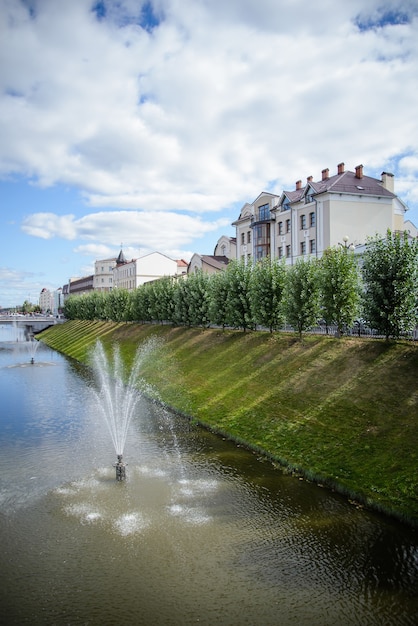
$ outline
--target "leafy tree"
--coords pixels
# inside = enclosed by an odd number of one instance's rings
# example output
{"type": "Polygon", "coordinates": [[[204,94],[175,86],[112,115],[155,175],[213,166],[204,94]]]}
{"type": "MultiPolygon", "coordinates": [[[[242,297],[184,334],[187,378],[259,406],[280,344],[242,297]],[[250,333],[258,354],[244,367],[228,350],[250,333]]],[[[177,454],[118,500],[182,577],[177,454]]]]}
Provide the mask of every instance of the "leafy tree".
{"type": "Polygon", "coordinates": [[[173,323],[180,325],[185,325],[192,326],[192,319],[190,315],[190,287],[188,280],[180,280],[176,285],[173,296],[173,323]]]}
{"type": "Polygon", "coordinates": [[[337,327],[337,336],[341,335],[345,327],[351,327],[358,314],[360,298],[360,276],[354,252],[347,248],[328,248],[324,253],[320,261],[321,313],[328,326],[334,323],[337,327]]]}
{"type": "Polygon", "coordinates": [[[157,320],[161,322],[173,320],[174,299],[175,283],[175,279],[167,276],[160,279],[150,284],[149,303],[151,319],[157,320]]]}
{"type": "Polygon", "coordinates": [[[212,324],[225,328],[227,321],[228,276],[226,271],[222,271],[211,275],[208,285],[209,309],[209,317],[212,324]]]}
{"type": "Polygon", "coordinates": [[[254,266],[252,271],[250,284],[251,290],[251,306],[252,314],[255,324],[267,327],[271,332],[281,327],[283,323],[283,316],[282,305],[286,271],[283,263],[275,261],[271,262],[269,258],[264,258],[257,262],[254,266]]]}
{"type": "Polygon", "coordinates": [[[318,261],[309,259],[299,259],[294,266],[287,268],[286,273],[284,304],[284,309],[287,322],[298,331],[300,338],[302,338],[302,333],[312,327],[316,322],[319,316],[320,310],[320,299],[319,282],[318,261]]]}
{"type": "Polygon", "coordinates": [[[186,280],[187,284],[189,311],[188,312],[188,318],[191,324],[198,326],[207,326],[210,324],[209,307],[209,276],[201,270],[200,271],[190,274],[186,280]]]}
{"type": "Polygon", "coordinates": [[[387,340],[391,337],[397,338],[403,333],[411,330],[417,325],[418,273],[418,240],[410,241],[406,232],[402,234],[389,231],[384,239],[377,236],[368,241],[364,255],[362,271],[365,288],[363,300],[364,316],[370,325],[384,335],[387,340]]]}
{"type": "Polygon", "coordinates": [[[129,301],[128,305],[129,311],[129,317],[132,321],[143,322],[148,321],[148,310],[144,291],[140,285],[130,293],[129,301]]]}
{"type": "Polygon", "coordinates": [[[126,289],[116,288],[106,294],[106,319],[116,322],[126,321],[127,317],[129,298],[129,293],[126,289]]]}
{"type": "Polygon", "coordinates": [[[227,267],[225,271],[227,286],[226,317],[226,325],[238,328],[242,328],[244,331],[255,326],[252,313],[251,300],[251,290],[250,285],[252,269],[252,265],[246,265],[244,261],[232,261],[227,267]]]}

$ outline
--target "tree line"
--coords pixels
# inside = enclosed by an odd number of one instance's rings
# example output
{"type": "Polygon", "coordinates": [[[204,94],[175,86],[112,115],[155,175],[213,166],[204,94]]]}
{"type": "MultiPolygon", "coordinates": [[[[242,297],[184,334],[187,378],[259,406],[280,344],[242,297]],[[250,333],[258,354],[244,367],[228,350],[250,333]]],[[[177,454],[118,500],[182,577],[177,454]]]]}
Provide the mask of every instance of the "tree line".
{"type": "Polygon", "coordinates": [[[263,259],[253,264],[246,264],[242,261],[232,261],[224,271],[210,275],[200,271],[190,275],[185,279],[166,277],[142,285],[132,291],[117,289],[107,292],[94,291],[88,294],[68,297],[64,306],[64,314],[67,319],[171,323],[175,325],[228,327],[242,330],[266,328],[272,332],[290,325],[300,336],[321,321],[328,327],[334,327],[338,336],[360,321],[386,338],[398,338],[415,329],[418,321],[417,309],[418,297],[418,241],[409,239],[406,233],[393,233],[389,230],[385,238],[370,238],[361,257],[346,247],[328,248],[320,259],[307,257],[299,260],[292,266],[286,266],[285,261],[263,259]]]}

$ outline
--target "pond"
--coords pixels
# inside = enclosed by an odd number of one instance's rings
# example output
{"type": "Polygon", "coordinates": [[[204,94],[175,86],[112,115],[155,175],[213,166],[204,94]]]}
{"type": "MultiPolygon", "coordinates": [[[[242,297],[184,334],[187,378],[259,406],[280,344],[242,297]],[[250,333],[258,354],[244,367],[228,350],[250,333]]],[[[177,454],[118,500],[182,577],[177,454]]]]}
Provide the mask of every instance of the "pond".
{"type": "Polygon", "coordinates": [[[257,455],[191,424],[162,407],[141,399],[131,421],[123,457],[127,464],[127,481],[115,481],[115,451],[94,396],[91,370],[39,344],[31,364],[31,346],[13,336],[10,326],[0,328],[0,388],[2,403],[0,425],[0,527],[2,546],[0,561],[0,593],[3,623],[10,625],[174,625],[276,625],[285,626],[414,625],[418,623],[418,537],[414,531],[390,519],[356,507],[330,491],[285,474],[257,455]]]}

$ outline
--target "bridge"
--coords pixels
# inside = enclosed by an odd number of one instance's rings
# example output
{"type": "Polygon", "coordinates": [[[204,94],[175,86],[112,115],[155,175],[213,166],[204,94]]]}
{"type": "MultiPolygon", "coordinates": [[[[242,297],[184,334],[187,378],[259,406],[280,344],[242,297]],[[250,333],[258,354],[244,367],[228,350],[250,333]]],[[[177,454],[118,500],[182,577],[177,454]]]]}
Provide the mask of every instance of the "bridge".
{"type": "Polygon", "coordinates": [[[35,334],[53,325],[62,323],[67,320],[61,318],[61,319],[45,315],[46,316],[38,315],[34,316],[28,315],[0,315],[0,324],[12,324],[18,327],[24,328],[24,332],[26,336],[35,334]]]}

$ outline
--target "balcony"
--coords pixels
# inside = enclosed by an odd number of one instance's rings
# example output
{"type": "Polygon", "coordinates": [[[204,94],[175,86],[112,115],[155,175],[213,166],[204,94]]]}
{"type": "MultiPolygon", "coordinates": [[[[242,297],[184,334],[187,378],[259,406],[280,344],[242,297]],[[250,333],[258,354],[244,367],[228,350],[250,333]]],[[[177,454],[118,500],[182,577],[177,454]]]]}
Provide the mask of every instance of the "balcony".
{"type": "Polygon", "coordinates": [[[251,223],[250,227],[252,228],[255,226],[259,224],[268,223],[275,221],[275,215],[269,210],[267,211],[260,211],[258,215],[259,216],[252,216],[251,219],[251,223]]]}

